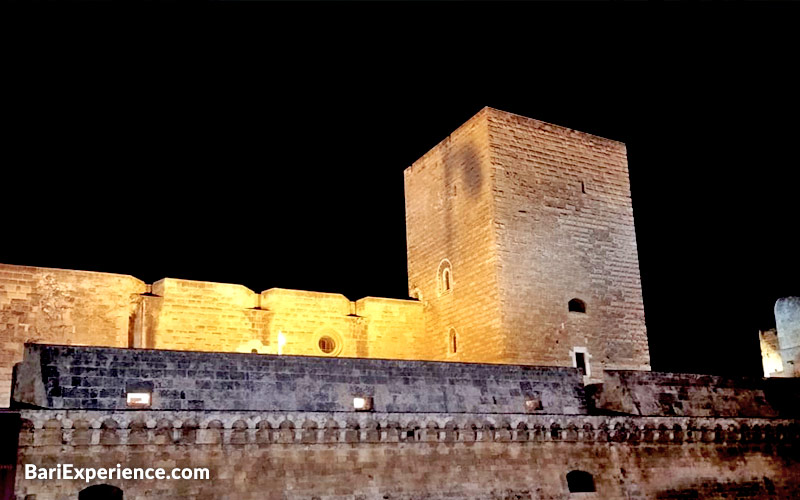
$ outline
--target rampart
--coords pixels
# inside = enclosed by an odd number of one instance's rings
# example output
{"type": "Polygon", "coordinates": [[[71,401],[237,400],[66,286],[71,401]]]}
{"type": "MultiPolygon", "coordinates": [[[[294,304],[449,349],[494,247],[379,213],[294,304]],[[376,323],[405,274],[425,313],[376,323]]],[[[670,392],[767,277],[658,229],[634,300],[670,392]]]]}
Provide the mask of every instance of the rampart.
{"type": "MultiPolygon", "coordinates": [[[[122,488],[129,500],[149,498],[324,499],[601,499],[796,498],[800,492],[800,470],[795,449],[800,429],[794,420],[503,414],[304,412],[277,412],[22,410],[19,463],[52,466],[56,463],[70,463],[77,467],[164,467],[207,467],[211,481],[102,481],[122,488]],[[596,493],[568,493],[566,474],[577,469],[593,475],[596,493]]],[[[17,494],[56,499],[72,498],[88,484],[77,481],[25,480],[21,466],[17,474],[17,494]]]]}
{"type": "Polygon", "coordinates": [[[373,397],[373,410],[391,412],[514,413],[525,411],[527,402],[533,401],[530,412],[577,414],[586,412],[581,376],[577,369],[565,368],[410,361],[192,352],[61,346],[27,345],[24,363],[18,364],[14,397],[15,403],[46,408],[126,409],[126,391],[129,386],[152,388],[152,409],[314,411],[353,411],[353,397],[373,397]]]}
{"type": "Polygon", "coordinates": [[[16,372],[14,399],[20,406],[21,427],[15,489],[18,494],[67,500],[89,485],[78,481],[25,479],[24,464],[46,467],[70,462],[74,467],[208,468],[211,481],[102,480],[124,490],[126,499],[190,497],[201,499],[235,498],[404,499],[580,499],[791,498],[800,494],[800,467],[795,449],[800,433],[798,419],[777,418],[774,409],[734,390],[757,391],[754,381],[687,375],[649,373],[645,378],[628,378],[629,372],[611,373],[617,389],[604,393],[606,406],[623,407],[631,391],[648,407],[642,395],[650,385],[656,393],[695,382],[719,394],[691,400],[681,417],[652,405],[653,416],[589,414],[599,406],[588,404],[578,369],[525,366],[130,349],[30,344],[16,372]],[[710,416],[706,405],[718,405],[725,400],[751,411],[751,418],[710,416]],[[565,477],[574,470],[592,475],[594,492],[571,493],[565,477]],[[127,408],[125,395],[128,390],[152,394],[148,409],[127,408]],[[372,398],[372,408],[355,406],[356,398],[372,398]]]}
{"type": "Polygon", "coordinates": [[[592,408],[602,411],[647,416],[660,415],[708,417],[800,417],[800,379],[769,379],[676,373],[667,373],[623,370],[617,371],[605,371],[603,384],[592,387],[592,408]]]}

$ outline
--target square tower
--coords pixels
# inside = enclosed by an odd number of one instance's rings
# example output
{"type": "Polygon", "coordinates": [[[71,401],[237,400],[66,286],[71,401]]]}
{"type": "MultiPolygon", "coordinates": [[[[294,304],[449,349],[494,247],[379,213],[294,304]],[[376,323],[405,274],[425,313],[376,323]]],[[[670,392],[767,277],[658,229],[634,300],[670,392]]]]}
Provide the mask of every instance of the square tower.
{"type": "Polygon", "coordinates": [[[409,287],[409,293],[424,303],[429,358],[460,361],[582,367],[588,381],[600,379],[603,369],[650,369],[625,144],[490,108],[485,108],[404,171],[409,287]]]}

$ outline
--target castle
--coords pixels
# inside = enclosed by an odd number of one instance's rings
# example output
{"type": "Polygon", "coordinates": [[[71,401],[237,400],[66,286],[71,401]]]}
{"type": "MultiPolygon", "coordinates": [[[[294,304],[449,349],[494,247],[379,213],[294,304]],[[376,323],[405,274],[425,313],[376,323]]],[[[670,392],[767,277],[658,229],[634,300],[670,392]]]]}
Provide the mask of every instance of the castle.
{"type": "Polygon", "coordinates": [[[776,359],[794,362],[797,320],[789,318],[773,337],[762,333],[766,380],[651,372],[625,149],[622,143],[486,107],[404,172],[409,300],[367,297],[352,302],[343,295],[283,289],[255,292],[242,286],[167,278],[149,285],[132,276],[0,264],[0,404],[11,408],[0,415],[14,448],[0,470],[7,497],[29,500],[80,498],[317,498],[322,499],[559,498],[788,498],[800,496],[800,467],[792,448],[800,436],[798,385],[790,369],[774,369],[776,359]],[[57,464],[206,467],[212,472],[209,481],[96,480],[92,483],[25,478],[23,464],[57,464]]]}

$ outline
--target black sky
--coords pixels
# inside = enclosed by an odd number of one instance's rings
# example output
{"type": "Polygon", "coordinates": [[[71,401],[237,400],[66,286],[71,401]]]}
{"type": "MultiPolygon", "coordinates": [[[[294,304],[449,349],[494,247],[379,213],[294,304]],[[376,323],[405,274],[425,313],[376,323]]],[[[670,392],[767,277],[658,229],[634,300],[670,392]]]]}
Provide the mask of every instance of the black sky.
{"type": "Polygon", "coordinates": [[[759,375],[758,329],[773,327],[772,306],[777,297],[800,293],[796,243],[798,194],[796,43],[793,24],[799,9],[781,5],[650,6],[607,4],[313,4],[207,8],[202,23],[187,15],[178,28],[162,19],[157,28],[139,21],[118,25],[84,20],[66,32],[26,31],[27,42],[17,41],[6,72],[2,180],[3,223],[0,262],[131,274],[148,282],[170,277],[245,284],[255,291],[283,287],[343,293],[353,300],[367,295],[406,298],[403,170],[485,105],[626,142],[652,361],[655,370],[759,375]],[[87,25],[103,26],[98,36],[87,25]]]}

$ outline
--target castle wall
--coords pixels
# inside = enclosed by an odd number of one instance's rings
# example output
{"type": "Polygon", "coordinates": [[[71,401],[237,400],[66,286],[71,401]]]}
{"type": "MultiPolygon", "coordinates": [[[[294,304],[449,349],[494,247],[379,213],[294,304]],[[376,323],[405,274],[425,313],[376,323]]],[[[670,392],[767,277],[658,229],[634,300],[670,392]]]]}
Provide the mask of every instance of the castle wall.
{"type": "Polygon", "coordinates": [[[429,349],[424,330],[423,305],[417,301],[367,297],[353,303],[340,294],[280,289],[271,289],[258,294],[240,285],[165,278],[150,286],[131,276],[103,273],[5,265],[0,265],[0,386],[0,407],[8,406],[13,365],[22,359],[23,343],[28,342],[222,352],[235,352],[408,359],[426,358],[429,349]],[[319,341],[324,335],[335,340],[335,349],[327,354],[320,349],[319,341]]]}
{"type": "Polygon", "coordinates": [[[504,343],[503,359],[509,362],[572,366],[574,348],[585,348],[593,379],[604,369],[649,369],[649,357],[625,148],[625,144],[493,109],[486,109],[492,163],[495,170],[495,239],[500,257],[499,298],[503,314],[502,329],[509,334],[504,343]],[[568,311],[568,302],[576,297],[585,303],[586,313],[568,311]]]}
{"type": "Polygon", "coordinates": [[[25,479],[24,464],[46,467],[69,463],[77,467],[162,467],[170,471],[176,467],[208,467],[211,480],[96,480],[89,484],[107,483],[122,487],[126,500],[181,498],[212,499],[419,499],[626,499],[779,499],[800,497],[800,468],[794,447],[799,437],[796,421],[765,419],[706,419],[596,416],[381,413],[170,412],[164,411],[122,412],[23,410],[16,484],[17,498],[71,500],[88,484],[82,481],[25,479]],[[569,493],[566,474],[577,469],[593,475],[595,493],[569,493]]]}
{"type": "Polygon", "coordinates": [[[526,401],[535,400],[537,404],[530,413],[586,413],[583,386],[578,370],[568,368],[337,358],[120,349],[62,346],[27,345],[24,363],[19,366],[14,398],[19,403],[49,408],[126,409],[126,389],[130,386],[152,388],[152,409],[215,410],[245,409],[279,411],[353,411],[353,397],[372,396],[375,411],[403,412],[460,412],[513,413],[526,411],[526,401]]]}
{"type": "Polygon", "coordinates": [[[451,359],[460,361],[507,362],[503,348],[504,334],[501,330],[497,286],[497,259],[493,226],[493,172],[490,161],[486,110],[484,109],[404,171],[409,290],[411,297],[419,294],[425,306],[427,345],[424,359],[451,359]],[[452,291],[441,291],[439,270],[446,261],[451,265],[452,291]],[[456,330],[458,339],[456,353],[451,353],[448,346],[451,327],[456,330]]]}
{"type": "Polygon", "coordinates": [[[773,380],[743,377],[725,377],[709,375],[636,371],[605,371],[603,383],[594,396],[596,409],[635,415],[663,415],[709,417],[800,417],[800,380],[789,379],[773,380]]]}
{"type": "Polygon", "coordinates": [[[146,304],[144,314],[151,328],[145,333],[146,343],[140,347],[168,349],[207,351],[237,351],[243,345],[254,339],[269,345],[268,328],[268,314],[258,309],[260,296],[242,285],[165,278],[153,284],[151,292],[159,298],[146,304]]]}
{"type": "Polygon", "coordinates": [[[762,360],[763,373],[765,377],[779,377],[784,376],[783,364],[778,341],[777,329],[770,329],[765,331],[759,331],[759,341],[762,360]]]}
{"type": "Polygon", "coordinates": [[[0,264],[0,359],[0,407],[8,406],[13,365],[22,359],[23,346],[24,342],[38,342],[80,345],[127,346],[131,319],[140,301],[140,294],[146,291],[146,284],[132,276],[104,273],[7,265],[0,264]]]}

